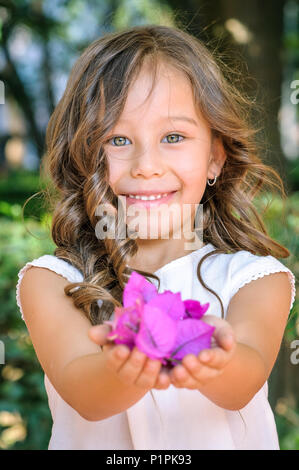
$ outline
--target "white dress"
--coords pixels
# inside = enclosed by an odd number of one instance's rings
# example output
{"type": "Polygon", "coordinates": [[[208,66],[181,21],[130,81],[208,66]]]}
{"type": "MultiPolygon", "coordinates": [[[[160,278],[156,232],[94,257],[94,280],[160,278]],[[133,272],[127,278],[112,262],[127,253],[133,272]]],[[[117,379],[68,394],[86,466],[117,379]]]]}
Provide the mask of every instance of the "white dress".
{"type": "MultiPolygon", "coordinates": [[[[246,425],[246,429],[238,411],[227,410],[216,405],[197,390],[190,390],[170,385],[167,390],[152,390],[156,405],[149,391],[139,401],[125,411],[103,420],[94,422],[86,420],[61,398],[45,374],[44,381],[53,421],[52,433],[48,449],[95,449],[118,450],[122,449],[177,450],[240,449],[279,449],[277,432],[272,410],[268,401],[268,386],[267,381],[247,405],[240,410],[246,425]]],[[[218,294],[222,300],[225,314],[229,303],[234,294],[244,285],[267,274],[283,271],[288,273],[292,289],[291,310],[295,297],[295,276],[285,265],[272,256],[256,256],[247,251],[240,251],[232,254],[215,254],[203,262],[201,270],[202,277],[206,284],[218,294]]],[[[221,317],[221,310],[219,300],[201,285],[195,272],[201,256],[216,248],[210,243],[197,250],[170,262],[155,272],[161,280],[159,293],[165,290],[180,291],[183,299],[197,299],[204,303],[209,302],[210,306],[207,313],[221,317]]],[[[52,255],[45,255],[28,263],[19,271],[16,291],[17,303],[23,318],[19,292],[20,282],[26,270],[32,266],[44,267],[56,272],[72,282],[79,282],[83,280],[81,272],[66,262],[52,255]]]]}

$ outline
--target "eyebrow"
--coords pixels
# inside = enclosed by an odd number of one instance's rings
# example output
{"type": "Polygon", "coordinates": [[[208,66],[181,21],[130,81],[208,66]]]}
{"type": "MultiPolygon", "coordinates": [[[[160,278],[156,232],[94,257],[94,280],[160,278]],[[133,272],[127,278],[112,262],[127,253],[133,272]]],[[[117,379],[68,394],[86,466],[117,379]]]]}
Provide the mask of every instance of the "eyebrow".
{"type": "Polygon", "coordinates": [[[172,120],[179,120],[188,122],[196,126],[199,124],[192,118],[190,118],[186,116],[170,116],[164,119],[168,119],[168,118],[172,120]]]}
{"type": "MultiPolygon", "coordinates": [[[[198,123],[192,118],[186,116],[178,115],[176,116],[165,116],[162,120],[177,120],[188,122],[193,125],[198,126],[198,123]]],[[[119,123],[123,122],[124,124],[129,121],[125,120],[120,120],[119,123]]]]}

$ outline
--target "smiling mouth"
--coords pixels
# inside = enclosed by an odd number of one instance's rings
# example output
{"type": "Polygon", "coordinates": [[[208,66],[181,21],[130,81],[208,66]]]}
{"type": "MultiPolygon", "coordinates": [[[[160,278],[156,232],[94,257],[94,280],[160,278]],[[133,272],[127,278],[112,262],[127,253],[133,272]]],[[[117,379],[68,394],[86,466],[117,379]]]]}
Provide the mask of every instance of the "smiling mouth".
{"type": "Polygon", "coordinates": [[[158,205],[161,203],[165,203],[169,201],[177,191],[173,191],[171,192],[160,193],[144,194],[141,193],[137,194],[123,194],[123,196],[126,196],[126,200],[128,205],[135,204],[140,204],[147,207],[150,207],[158,205]]]}
{"type": "Polygon", "coordinates": [[[163,193],[147,195],[139,194],[128,194],[127,197],[134,199],[146,201],[156,200],[167,197],[167,196],[172,193],[169,192],[167,193],[163,193]]]}

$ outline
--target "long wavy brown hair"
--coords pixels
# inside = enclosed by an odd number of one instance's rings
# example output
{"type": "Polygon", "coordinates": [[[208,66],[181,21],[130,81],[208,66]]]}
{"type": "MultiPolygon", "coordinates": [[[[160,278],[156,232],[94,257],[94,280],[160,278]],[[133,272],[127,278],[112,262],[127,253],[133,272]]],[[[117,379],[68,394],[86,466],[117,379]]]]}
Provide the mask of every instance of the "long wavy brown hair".
{"type": "MultiPolygon", "coordinates": [[[[134,27],[105,35],[86,48],[73,66],[65,91],[49,121],[46,137],[46,151],[41,168],[50,179],[52,190],[50,205],[53,210],[51,233],[56,247],[54,254],[79,269],[83,275],[83,282],[69,284],[65,288],[66,295],[72,296],[75,306],[82,309],[92,324],[98,324],[110,318],[116,306],[121,306],[124,287],[132,271],[128,266],[130,257],[136,255],[138,248],[136,240],[132,238],[98,239],[95,230],[99,218],[96,214],[96,208],[101,204],[110,204],[116,209],[117,219],[122,220],[123,214],[117,213],[117,197],[110,188],[107,160],[103,147],[106,137],[117,121],[124,107],[130,86],[138,74],[145,60],[150,61],[153,81],[152,91],[156,83],[157,67],[161,60],[184,72],[191,82],[195,103],[215,135],[221,138],[227,157],[218,180],[214,186],[207,185],[201,203],[203,207],[203,234],[205,243],[212,243],[217,249],[206,254],[199,262],[197,273],[201,284],[216,296],[220,303],[223,318],[224,311],[221,299],[202,279],[200,269],[205,259],[217,253],[233,253],[244,249],[256,255],[272,255],[278,258],[284,258],[290,255],[289,251],[269,236],[263,222],[254,205],[254,197],[263,189],[277,190],[286,198],[282,180],[275,170],[260,160],[256,140],[257,129],[250,123],[250,111],[255,108],[254,102],[238,89],[226,75],[227,71],[220,58],[199,40],[180,28],[156,25],[134,27]]],[[[149,272],[136,270],[151,280],[160,278],[149,272]]]]}

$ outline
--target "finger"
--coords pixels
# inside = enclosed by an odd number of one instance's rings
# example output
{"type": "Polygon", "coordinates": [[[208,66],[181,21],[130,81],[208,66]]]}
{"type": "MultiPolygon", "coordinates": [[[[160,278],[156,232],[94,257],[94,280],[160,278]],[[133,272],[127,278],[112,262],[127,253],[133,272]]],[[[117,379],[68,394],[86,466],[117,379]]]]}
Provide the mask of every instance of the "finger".
{"type": "Polygon", "coordinates": [[[106,338],[111,329],[109,325],[103,325],[105,324],[101,325],[97,325],[93,326],[89,329],[88,334],[89,338],[94,342],[99,345],[103,345],[109,343],[109,340],[106,338]]]}
{"type": "Polygon", "coordinates": [[[158,375],[161,368],[161,362],[158,360],[153,360],[149,358],[148,357],[141,372],[137,378],[135,382],[135,385],[142,388],[146,388],[151,389],[155,385],[157,378],[158,375]]]}
{"type": "Polygon", "coordinates": [[[144,366],[147,359],[147,356],[135,346],[132,351],[130,355],[124,364],[119,368],[118,373],[119,377],[125,382],[132,385],[134,384],[141,372],[144,366]]]}
{"type": "Polygon", "coordinates": [[[222,348],[216,347],[217,348],[206,349],[200,352],[197,357],[200,363],[208,367],[216,369],[221,369],[226,365],[229,360],[230,356],[230,354],[222,348]]]}
{"type": "Polygon", "coordinates": [[[163,366],[162,366],[159,373],[155,384],[153,388],[158,389],[166,389],[171,385],[171,381],[169,371],[163,366]]]}
{"type": "Polygon", "coordinates": [[[159,374],[157,379],[156,382],[152,388],[160,390],[164,390],[168,388],[171,384],[171,381],[169,377],[165,374],[159,374]]]}
{"type": "Polygon", "coordinates": [[[217,331],[215,331],[215,337],[217,342],[219,346],[228,351],[233,348],[235,341],[234,334],[232,328],[228,327],[224,327],[222,328],[221,328],[217,331]]]}
{"type": "Polygon", "coordinates": [[[210,380],[219,376],[223,371],[223,369],[220,369],[203,366],[199,371],[200,372],[194,372],[194,379],[196,380],[198,388],[207,384],[210,380]]]}
{"type": "Polygon", "coordinates": [[[106,364],[108,368],[118,374],[118,372],[122,366],[128,358],[130,354],[130,349],[126,346],[122,344],[123,345],[109,345],[109,344],[104,346],[104,351],[107,355],[106,360],[106,364]]]}
{"type": "Polygon", "coordinates": [[[213,368],[208,365],[205,365],[200,362],[196,356],[192,355],[192,359],[190,354],[189,357],[185,356],[182,361],[183,366],[184,366],[190,375],[188,385],[188,389],[194,383],[197,389],[202,385],[206,384],[208,380],[218,376],[222,373],[223,368],[213,368]],[[191,382],[191,378],[194,382],[191,382]]]}
{"type": "Polygon", "coordinates": [[[190,379],[190,374],[188,370],[182,365],[180,364],[181,365],[176,365],[172,370],[170,374],[171,379],[173,382],[180,383],[185,382],[190,379]]]}
{"type": "Polygon", "coordinates": [[[173,368],[173,369],[171,373],[171,381],[175,387],[180,388],[197,389],[199,385],[197,381],[190,373],[186,367],[182,365],[178,365],[173,368]]]}
{"type": "Polygon", "coordinates": [[[192,390],[198,390],[200,386],[200,383],[196,380],[192,378],[184,381],[181,381],[173,380],[172,383],[176,388],[184,388],[192,390]]]}

